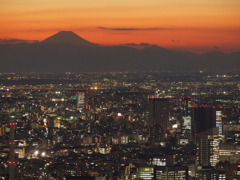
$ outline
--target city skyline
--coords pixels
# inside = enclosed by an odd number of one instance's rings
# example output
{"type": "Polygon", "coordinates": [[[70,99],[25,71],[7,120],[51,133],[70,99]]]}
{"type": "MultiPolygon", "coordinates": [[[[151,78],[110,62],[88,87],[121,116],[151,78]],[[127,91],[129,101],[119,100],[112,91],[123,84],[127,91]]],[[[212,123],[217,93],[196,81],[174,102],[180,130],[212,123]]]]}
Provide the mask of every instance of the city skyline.
{"type": "Polygon", "coordinates": [[[165,48],[202,53],[215,50],[227,53],[238,52],[240,47],[239,32],[240,28],[237,23],[240,19],[240,13],[238,10],[240,6],[240,2],[235,0],[227,1],[201,1],[193,2],[188,0],[180,1],[173,0],[169,1],[157,1],[153,0],[147,1],[129,1],[125,2],[117,1],[106,1],[108,0],[98,1],[94,0],[90,1],[53,1],[49,2],[45,1],[33,1],[25,0],[20,2],[16,1],[2,1],[0,9],[1,11],[1,29],[0,31],[1,37],[0,43],[9,43],[22,42],[31,41],[29,42],[41,41],[50,36],[60,31],[73,31],[85,39],[97,44],[108,45],[118,45],[131,44],[136,47],[140,44],[155,44],[165,48]]]}
{"type": "Polygon", "coordinates": [[[209,72],[174,73],[170,72],[161,73],[157,72],[150,72],[134,73],[130,72],[90,73],[2,73],[0,79],[1,84],[0,88],[1,104],[0,117],[0,179],[38,179],[42,180],[49,179],[55,180],[60,179],[127,180],[147,179],[156,180],[178,179],[195,180],[207,179],[226,180],[235,180],[240,178],[240,150],[239,73],[231,71],[223,73],[209,72]]]}

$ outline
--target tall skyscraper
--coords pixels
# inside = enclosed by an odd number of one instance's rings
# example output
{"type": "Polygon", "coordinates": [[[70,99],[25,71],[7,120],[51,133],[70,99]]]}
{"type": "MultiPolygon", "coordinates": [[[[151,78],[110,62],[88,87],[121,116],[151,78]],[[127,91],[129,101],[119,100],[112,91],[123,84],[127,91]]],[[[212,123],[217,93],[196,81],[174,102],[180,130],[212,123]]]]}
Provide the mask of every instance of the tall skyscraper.
{"type": "Polygon", "coordinates": [[[196,135],[209,129],[215,128],[216,126],[216,109],[212,107],[198,106],[192,108],[191,123],[192,137],[193,139],[191,140],[195,141],[196,139],[196,135]]]}
{"type": "Polygon", "coordinates": [[[219,136],[219,132],[218,128],[212,128],[200,133],[197,138],[197,152],[199,165],[206,166],[215,166],[217,162],[218,164],[219,158],[219,146],[221,138],[220,134],[219,136]]]}
{"type": "Polygon", "coordinates": [[[183,116],[189,116],[190,112],[191,101],[191,97],[189,96],[185,97],[181,96],[182,100],[183,108],[184,113],[183,111],[183,116]]]}
{"type": "Polygon", "coordinates": [[[182,117],[182,124],[181,122],[182,127],[182,131],[184,134],[188,134],[191,129],[191,117],[190,115],[191,97],[189,96],[185,97],[181,97],[182,101],[182,106],[183,110],[182,117]]]}
{"type": "Polygon", "coordinates": [[[9,157],[8,165],[9,167],[9,180],[14,180],[15,178],[15,168],[16,164],[15,159],[15,141],[14,143],[15,135],[15,126],[16,124],[14,118],[10,118],[12,119],[9,119],[10,132],[9,139],[9,150],[10,148],[9,157]]]}
{"type": "Polygon", "coordinates": [[[83,108],[88,109],[88,91],[87,89],[83,92],[78,92],[77,95],[77,109],[81,111],[82,111],[83,108]]]}
{"type": "Polygon", "coordinates": [[[150,110],[149,125],[159,124],[162,128],[167,129],[169,126],[169,99],[167,98],[150,98],[149,101],[150,105],[149,103],[150,110]]]}
{"type": "Polygon", "coordinates": [[[222,135],[223,135],[223,131],[222,116],[222,111],[221,110],[217,110],[216,113],[216,127],[220,128],[219,129],[219,134],[222,135]]]}

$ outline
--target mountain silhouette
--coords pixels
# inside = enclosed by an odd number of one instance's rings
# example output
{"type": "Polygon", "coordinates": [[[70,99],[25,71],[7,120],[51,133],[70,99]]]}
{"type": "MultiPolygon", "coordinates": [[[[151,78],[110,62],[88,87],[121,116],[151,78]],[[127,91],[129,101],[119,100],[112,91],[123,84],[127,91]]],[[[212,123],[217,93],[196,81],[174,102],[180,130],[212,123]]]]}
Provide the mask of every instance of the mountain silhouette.
{"type": "Polygon", "coordinates": [[[122,46],[110,46],[106,47],[95,44],[83,39],[71,31],[62,31],[39,43],[27,44],[29,43],[15,44],[0,44],[0,72],[77,72],[128,71],[197,71],[201,70],[218,71],[227,71],[240,69],[240,52],[237,52],[229,54],[218,52],[211,52],[200,55],[191,52],[179,51],[168,49],[166,49],[156,45],[146,47],[142,49],[136,49],[132,47],[122,46]]]}
{"type": "Polygon", "coordinates": [[[77,34],[71,31],[61,31],[47,38],[40,43],[53,43],[57,44],[64,43],[77,45],[82,46],[97,46],[99,45],[90,42],[77,35],[77,34]]]}

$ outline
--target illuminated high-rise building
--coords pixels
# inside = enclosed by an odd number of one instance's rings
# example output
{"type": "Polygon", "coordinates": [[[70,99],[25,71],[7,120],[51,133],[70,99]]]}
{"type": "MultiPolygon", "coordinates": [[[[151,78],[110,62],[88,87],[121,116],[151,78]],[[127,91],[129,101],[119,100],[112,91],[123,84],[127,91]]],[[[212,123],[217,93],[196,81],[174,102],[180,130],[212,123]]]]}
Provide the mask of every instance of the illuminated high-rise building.
{"type": "Polygon", "coordinates": [[[83,92],[78,92],[77,95],[77,109],[81,111],[84,107],[84,105],[85,93],[83,92]]]}
{"type": "Polygon", "coordinates": [[[177,179],[182,180],[188,180],[188,167],[186,166],[159,166],[155,167],[155,179],[160,180],[173,180],[177,179]]]}
{"type": "Polygon", "coordinates": [[[168,166],[164,165],[166,166],[143,166],[139,167],[139,179],[146,180],[172,180],[176,179],[183,180],[188,180],[188,167],[186,166],[168,166]]]}
{"type": "Polygon", "coordinates": [[[172,166],[173,164],[173,158],[169,156],[157,156],[150,158],[150,160],[149,160],[151,165],[160,166],[172,166]]]}
{"type": "Polygon", "coordinates": [[[182,117],[182,132],[185,134],[190,133],[191,127],[191,117],[190,115],[191,97],[189,96],[185,97],[181,97],[182,101],[183,114],[182,117]]]}
{"type": "Polygon", "coordinates": [[[228,176],[227,178],[226,172],[222,170],[218,170],[207,168],[209,169],[205,168],[201,168],[203,169],[199,169],[196,175],[196,179],[217,180],[238,180],[239,178],[235,176],[236,177],[232,176],[228,176]]]}
{"type": "Polygon", "coordinates": [[[183,119],[182,128],[183,132],[186,132],[186,130],[191,130],[191,116],[183,116],[182,119],[183,119]]]}
{"type": "Polygon", "coordinates": [[[81,109],[88,109],[88,90],[86,89],[85,91],[81,92],[79,91],[77,94],[77,109],[81,111],[83,110],[81,109]]]}
{"type": "Polygon", "coordinates": [[[197,152],[199,165],[204,166],[215,166],[219,161],[219,149],[221,137],[219,134],[218,128],[213,128],[206,131],[200,133],[197,138],[197,152]]]}
{"type": "Polygon", "coordinates": [[[216,126],[219,130],[219,135],[223,135],[223,131],[222,116],[222,111],[218,110],[216,112],[216,126]]]}
{"type": "Polygon", "coordinates": [[[168,129],[169,125],[169,99],[167,98],[150,98],[149,100],[150,114],[149,121],[149,125],[159,124],[162,128],[167,129],[168,129]]]}
{"type": "Polygon", "coordinates": [[[147,179],[149,180],[153,180],[155,179],[154,166],[141,166],[143,167],[139,167],[139,179],[143,179],[143,180],[147,179]]]}

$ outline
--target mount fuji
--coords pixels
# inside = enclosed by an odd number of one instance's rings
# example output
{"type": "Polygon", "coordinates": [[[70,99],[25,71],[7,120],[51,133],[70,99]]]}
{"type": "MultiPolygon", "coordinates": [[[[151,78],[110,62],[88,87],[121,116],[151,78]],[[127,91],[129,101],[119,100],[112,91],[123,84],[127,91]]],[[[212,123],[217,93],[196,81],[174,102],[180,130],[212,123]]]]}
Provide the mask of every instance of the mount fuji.
{"type": "Polygon", "coordinates": [[[77,45],[80,46],[98,46],[98,44],[93,43],[86,40],[79,36],[75,33],[71,31],[61,31],[47,38],[40,43],[45,43],[60,44],[64,43],[77,45]]]}

